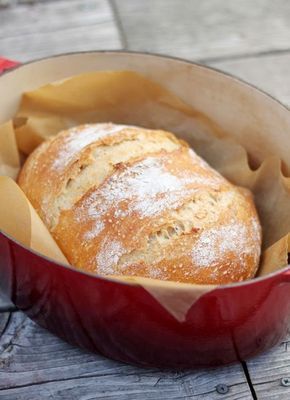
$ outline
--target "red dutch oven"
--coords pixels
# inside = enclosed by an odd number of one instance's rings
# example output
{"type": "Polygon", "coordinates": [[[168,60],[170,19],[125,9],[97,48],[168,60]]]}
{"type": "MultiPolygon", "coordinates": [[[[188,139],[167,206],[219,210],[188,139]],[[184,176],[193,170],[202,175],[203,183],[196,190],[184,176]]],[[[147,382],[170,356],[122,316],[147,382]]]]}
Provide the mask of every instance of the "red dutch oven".
{"type": "MultiPolygon", "coordinates": [[[[0,236],[0,288],[17,307],[42,326],[71,343],[125,362],[148,366],[183,367],[210,366],[243,360],[267,349],[280,342],[285,335],[290,322],[290,267],[285,268],[266,277],[219,287],[203,295],[191,306],[182,322],[173,317],[149,292],[137,284],[114,281],[107,278],[91,275],[57,263],[26,248],[1,231],[0,236]]],[[[156,55],[113,51],[69,54],[45,59],[22,65],[3,74],[0,78],[0,124],[14,115],[22,92],[49,82],[87,71],[128,69],[136,71],[160,83],[177,94],[196,109],[204,113],[226,132],[241,134],[246,129],[262,139],[265,149],[270,148],[272,133],[281,138],[281,158],[286,160],[290,145],[290,111],[277,101],[254,87],[218,71],[186,61],[156,55]]],[[[0,60],[0,68],[9,68],[15,64],[0,60]]]]}

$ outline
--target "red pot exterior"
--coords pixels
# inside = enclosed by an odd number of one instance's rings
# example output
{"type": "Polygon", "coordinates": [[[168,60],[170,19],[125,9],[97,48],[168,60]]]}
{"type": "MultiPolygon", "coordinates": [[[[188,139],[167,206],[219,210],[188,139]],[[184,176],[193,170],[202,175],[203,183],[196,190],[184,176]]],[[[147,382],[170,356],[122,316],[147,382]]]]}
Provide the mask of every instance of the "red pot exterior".
{"type": "Polygon", "coordinates": [[[26,249],[0,233],[0,258],[1,286],[17,307],[42,326],[71,343],[121,361],[147,366],[180,367],[212,366],[244,359],[269,348],[278,343],[286,333],[289,324],[290,310],[289,292],[290,278],[288,271],[263,279],[244,284],[216,289],[200,298],[188,311],[185,322],[179,322],[173,317],[142,287],[109,281],[61,266],[26,249]]]}
{"type": "MultiPolygon", "coordinates": [[[[25,248],[0,232],[0,289],[13,301],[15,305],[37,323],[71,343],[121,361],[147,366],[184,367],[211,366],[233,362],[247,358],[267,349],[280,342],[286,333],[290,322],[290,268],[286,269],[269,277],[219,288],[204,295],[189,309],[184,322],[179,322],[170,314],[142,287],[135,285],[115,282],[85,273],[60,265],[25,248]]],[[[122,54],[119,59],[122,63],[127,54],[122,54]]],[[[262,95],[265,102],[269,103],[267,96],[262,95]]],[[[280,106],[276,103],[277,113],[278,115],[280,106]]],[[[2,61],[2,67],[10,64],[2,61]]],[[[170,60],[174,64],[183,62],[170,60]]],[[[255,93],[255,88],[247,89],[255,93]]],[[[281,116],[285,119],[285,109],[281,116]]],[[[18,89],[18,82],[13,88],[18,89]]]]}
{"type": "Polygon", "coordinates": [[[10,60],[3,58],[0,57],[0,73],[4,71],[12,68],[18,65],[19,63],[15,61],[10,60]]]}

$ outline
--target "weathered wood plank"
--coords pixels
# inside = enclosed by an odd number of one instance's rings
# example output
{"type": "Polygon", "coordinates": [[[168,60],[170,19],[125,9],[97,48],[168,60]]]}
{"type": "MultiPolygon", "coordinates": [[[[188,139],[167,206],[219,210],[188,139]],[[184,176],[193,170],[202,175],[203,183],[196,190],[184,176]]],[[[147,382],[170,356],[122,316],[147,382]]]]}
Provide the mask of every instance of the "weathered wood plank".
{"type": "Polygon", "coordinates": [[[220,0],[194,0],[183,2],[176,0],[149,0],[145,1],[125,0],[113,0],[117,6],[124,30],[126,34],[129,49],[159,52],[191,59],[203,59],[255,53],[261,51],[290,49],[290,3],[283,0],[259,0],[255,1],[245,0],[228,1],[220,0]]]}
{"type": "MultiPolygon", "coordinates": [[[[225,2],[221,0],[190,1],[181,7],[178,0],[149,0],[145,2],[130,0],[115,0],[115,5],[120,17],[128,48],[165,53],[192,59],[206,60],[211,65],[234,74],[259,86],[290,105],[290,53],[260,56],[256,58],[255,53],[287,51],[290,47],[290,3],[282,0],[275,2],[269,0],[225,2]],[[226,60],[245,55],[244,59],[226,60]]],[[[0,333],[4,331],[0,343],[0,399],[13,399],[30,400],[42,398],[67,399],[155,399],[252,399],[241,365],[208,370],[172,372],[149,369],[139,369],[94,355],[69,346],[34,324],[17,311],[10,320],[8,313],[0,314],[0,333]],[[218,384],[228,384],[229,392],[222,395],[215,390],[218,384]]],[[[41,1],[32,5],[11,6],[0,10],[0,54],[23,61],[42,56],[69,51],[123,47],[109,2],[102,0],[77,0],[41,1]]],[[[290,378],[289,340],[278,348],[248,362],[249,372],[259,399],[290,399],[290,386],[281,386],[281,378],[290,378]]],[[[31,0],[9,0],[10,3],[29,3],[31,0]]]]}
{"type": "Polygon", "coordinates": [[[229,61],[212,62],[208,64],[235,75],[247,81],[256,85],[274,96],[285,104],[290,106],[290,52],[289,54],[277,55],[269,55],[257,57],[253,57],[229,61]]]}
{"type": "Polygon", "coordinates": [[[81,51],[95,49],[117,49],[121,47],[121,43],[118,31],[111,8],[107,0],[61,0],[52,2],[43,2],[32,4],[22,4],[1,9],[0,14],[0,54],[20,61],[24,61],[45,56],[66,52],[81,51]]]}
{"type": "Polygon", "coordinates": [[[258,398],[258,399],[269,400],[289,400],[290,396],[290,333],[287,338],[277,347],[264,354],[252,359],[247,362],[248,369],[253,386],[258,398]]]}
{"type": "MultiPolygon", "coordinates": [[[[22,3],[30,4],[35,3],[41,1],[48,1],[50,0],[0,0],[0,7],[5,8],[3,7],[8,7],[12,5],[19,4],[24,4],[22,3]]],[[[50,1],[55,1],[56,0],[52,0],[50,1]]]]}
{"type": "MultiPolygon", "coordinates": [[[[10,312],[1,312],[0,315],[0,337],[4,334],[9,322],[10,316],[10,312]]],[[[1,364],[0,362],[0,366],[1,368],[1,364]]]]}
{"type": "Polygon", "coordinates": [[[181,7],[179,0],[150,0],[146,2],[136,2],[132,0],[114,0],[118,11],[129,48],[165,53],[192,59],[203,61],[207,64],[231,73],[254,84],[273,95],[286,104],[290,105],[290,25],[286,30],[285,25],[290,16],[290,3],[281,0],[274,4],[269,0],[253,2],[249,0],[223,3],[223,0],[205,1],[201,2],[194,0],[181,7]],[[286,48],[289,52],[281,54],[275,52],[286,48]],[[262,51],[270,54],[261,55],[262,51]],[[229,61],[227,58],[237,58],[229,61]]]}
{"type": "Polygon", "coordinates": [[[70,346],[35,324],[28,319],[20,312],[14,312],[6,329],[0,340],[0,353],[2,368],[0,366],[0,399],[37,400],[41,398],[89,400],[87,399],[135,399],[204,399],[209,400],[222,399],[252,399],[241,365],[237,365],[210,370],[203,369],[196,371],[179,371],[174,372],[151,369],[138,368],[104,358],[70,346]],[[228,392],[222,395],[217,392],[216,387],[220,384],[227,384],[228,392]]]}

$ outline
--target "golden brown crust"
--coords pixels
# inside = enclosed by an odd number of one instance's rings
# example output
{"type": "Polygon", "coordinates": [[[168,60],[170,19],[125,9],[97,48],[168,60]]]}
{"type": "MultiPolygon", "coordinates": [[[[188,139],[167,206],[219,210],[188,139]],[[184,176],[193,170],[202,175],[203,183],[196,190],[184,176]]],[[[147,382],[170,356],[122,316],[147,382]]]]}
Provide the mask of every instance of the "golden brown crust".
{"type": "Polygon", "coordinates": [[[224,283],[243,280],[255,275],[259,260],[261,243],[261,230],[251,194],[232,185],[203,161],[184,143],[168,132],[147,130],[142,128],[121,126],[110,124],[96,124],[77,127],[59,134],[53,139],[43,144],[30,156],[20,174],[19,183],[72,264],[85,270],[106,275],[133,275],[184,282],[201,283],[224,283]]]}

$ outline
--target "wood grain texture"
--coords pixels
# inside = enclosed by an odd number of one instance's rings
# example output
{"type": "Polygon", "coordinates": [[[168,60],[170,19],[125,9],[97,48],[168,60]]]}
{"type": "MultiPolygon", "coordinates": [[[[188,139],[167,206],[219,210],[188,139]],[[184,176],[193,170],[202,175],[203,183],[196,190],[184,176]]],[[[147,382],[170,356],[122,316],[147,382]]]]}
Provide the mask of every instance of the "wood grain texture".
{"type": "Polygon", "coordinates": [[[15,59],[19,61],[25,61],[49,55],[57,54],[65,52],[82,51],[95,49],[117,49],[121,47],[120,38],[109,3],[105,0],[58,0],[60,1],[23,4],[2,8],[0,14],[0,54],[9,58],[15,59]]]}
{"type": "Polygon", "coordinates": [[[177,371],[173,372],[154,369],[137,368],[129,365],[117,362],[80,350],[65,343],[26,318],[22,312],[14,312],[0,340],[0,355],[1,359],[0,376],[0,399],[34,400],[51,398],[56,399],[75,399],[79,400],[100,399],[136,400],[141,399],[204,399],[209,400],[222,399],[253,399],[241,366],[238,365],[209,370],[187,371],[177,371]],[[227,384],[229,392],[221,396],[216,390],[217,384],[227,384]]]}
{"type": "Polygon", "coordinates": [[[290,49],[290,2],[282,0],[273,1],[269,0],[238,0],[234,1],[214,0],[194,0],[183,2],[176,0],[149,0],[145,1],[125,0],[113,0],[118,8],[123,28],[126,34],[129,48],[170,54],[191,59],[206,59],[215,57],[219,58],[245,54],[251,54],[262,51],[290,49]]]}
{"type": "MultiPolygon", "coordinates": [[[[0,315],[0,337],[4,334],[9,323],[10,317],[10,312],[1,312],[0,315]]],[[[1,361],[0,363],[0,369],[1,367],[1,361]]]]}
{"type": "Polygon", "coordinates": [[[241,59],[215,62],[207,63],[212,66],[233,74],[259,87],[274,96],[289,107],[290,105],[290,52],[289,54],[273,55],[267,55],[256,57],[252,57],[241,59]]]}
{"type": "Polygon", "coordinates": [[[253,386],[258,398],[258,399],[269,400],[290,400],[290,333],[288,336],[278,347],[274,348],[268,352],[252,359],[247,362],[248,369],[253,386]]]}
{"type": "MultiPolygon", "coordinates": [[[[230,2],[211,0],[183,2],[179,0],[12,0],[0,0],[0,54],[21,61],[64,52],[97,49],[115,49],[124,47],[134,50],[153,51],[200,61],[238,76],[262,88],[290,106],[290,2],[285,0],[255,0],[237,0],[230,2]]],[[[241,365],[232,366],[209,370],[171,372],[151,369],[140,369],[88,353],[68,345],[33,323],[20,312],[0,313],[0,400],[73,399],[81,400],[98,399],[155,399],[204,399],[208,400],[229,399],[253,399],[241,365]],[[217,384],[227,384],[229,391],[223,395],[216,391],[217,384]]],[[[259,400],[290,400],[290,388],[290,340],[290,335],[279,347],[251,360],[247,364],[251,381],[259,400]]],[[[0,311],[10,307],[9,302],[0,297],[0,311]]]]}
{"type": "Polygon", "coordinates": [[[202,2],[195,0],[188,2],[181,8],[179,0],[151,0],[144,2],[140,2],[132,0],[112,0],[116,6],[127,45],[129,49],[150,51],[169,54],[203,62],[207,64],[235,75],[259,87],[276,97],[286,105],[290,105],[290,26],[288,22],[290,15],[290,2],[279,0],[274,4],[271,0],[260,0],[253,2],[249,0],[239,0],[226,3],[222,0],[206,0],[202,2]]]}

